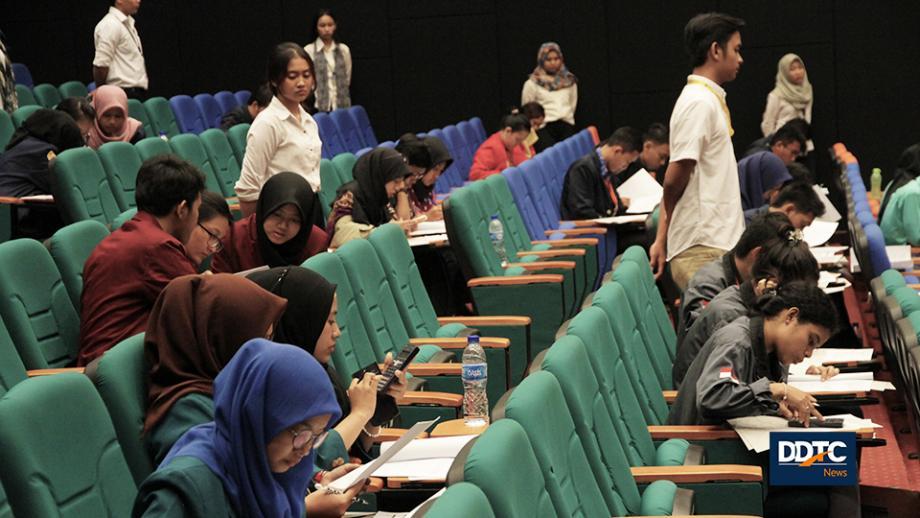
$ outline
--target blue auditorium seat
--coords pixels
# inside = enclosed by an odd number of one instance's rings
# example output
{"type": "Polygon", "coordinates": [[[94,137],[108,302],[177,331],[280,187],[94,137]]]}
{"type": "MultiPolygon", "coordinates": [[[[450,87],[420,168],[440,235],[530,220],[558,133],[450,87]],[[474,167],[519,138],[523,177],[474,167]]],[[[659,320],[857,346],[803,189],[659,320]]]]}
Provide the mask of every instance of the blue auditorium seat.
{"type": "Polygon", "coordinates": [[[322,145],[322,157],[330,159],[339,154],[349,152],[344,141],[339,134],[336,125],[329,115],[330,114],[321,112],[314,115],[313,117],[317,124],[322,145]]]}
{"type": "Polygon", "coordinates": [[[241,104],[237,99],[232,92],[226,90],[215,93],[214,97],[220,107],[222,114],[226,114],[241,105],[241,104]]]}
{"type": "Polygon", "coordinates": [[[335,123],[340,137],[344,143],[347,151],[354,153],[368,146],[364,141],[359,128],[351,115],[347,109],[338,109],[329,113],[331,120],[335,123]]]}
{"type": "Polygon", "coordinates": [[[378,141],[375,134],[367,113],[363,107],[364,106],[356,105],[348,108],[348,111],[354,121],[356,126],[360,131],[362,135],[362,140],[366,146],[374,147],[378,145],[378,141]]]}
{"type": "Polygon", "coordinates": [[[170,98],[169,103],[171,109],[175,116],[180,132],[199,134],[209,128],[195,101],[188,95],[177,95],[170,98]]]}
{"type": "Polygon", "coordinates": [[[29,69],[25,64],[19,63],[13,63],[12,66],[16,84],[20,84],[28,87],[29,88],[34,88],[34,83],[33,78],[29,69]]]}
{"type": "Polygon", "coordinates": [[[220,120],[225,112],[215,98],[215,97],[208,93],[201,93],[194,96],[194,100],[201,114],[206,125],[206,129],[220,127],[220,120]]]}
{"type": "Polygon", "coordinates": [[[251,94],[250,90],[240,90],[236,92],[235,91],[234,96],[239,106],[240,105],[247,105],[251,94]]]}

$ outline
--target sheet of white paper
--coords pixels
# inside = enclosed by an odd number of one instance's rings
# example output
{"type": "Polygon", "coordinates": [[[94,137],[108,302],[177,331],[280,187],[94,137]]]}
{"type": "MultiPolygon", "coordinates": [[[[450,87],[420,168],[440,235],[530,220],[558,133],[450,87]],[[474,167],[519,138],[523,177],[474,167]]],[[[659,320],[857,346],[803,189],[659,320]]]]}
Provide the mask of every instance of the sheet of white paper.
{"type": "MultiPolygon", "coordinates": [[[[411,441],[391,458],[389,462],[398,462],[423,459],[454,458],[458,455],[460,451],[468,442],[477,437],[477,435],[464,435],[460,436],[417,439],[411,441]]],[[[381,442],[380,449],[381,453],[388,451],[394,445],[394,441],[381,442]]]]}
{"type": "Polygon", "coordinates": [[[621,197],[636,198],[644,198],[642,197],[656,198],[659,202],[663,194],[663,187],[643,168],[635,173],[627,180],[617,187],[617,191],[621,197]]]}
{"type": "Polygon", "coordinates": [[[418,224],[416,230],[411,233],[412,236],[417,236],[437,234],[446,234],[446,226],[444,220],[440,220],[438,221],[423,221],[418,224]]]}
{"type": "Polygon", "coordinates": [[[606,225],[615,225],[631,223],[640,223],[645,222],[648,216],[643,214],[638,215],[632,215],[614,216],[602,218],[598,218],[593,221],[599,224],[606,225]]]}
{"type": "Polygon", "coordinates": [[[813,188],[826,209],[824,215],[816,219],[831,222],[837,222],[841,220],[841,215],[827,197],[827,188],[818,185],[814,185],[813,188]]]}
{"type": "Polygon", "coordinates": [[[809,366],[814,365],[822,365],[828,363],[857,362],[866,362],[872,359],[873,350],[869,348],[849,349],[821,348],[814,351],[810,358],[806,358],[803,362],[791,365],[789,371],[790,375],[795,374],[805,374],[809,366]]]}
{"type": "Polygon", "coordinates": [[[381,453],[379,457],[368,463],[335,480],[329,485],[328,489],[338,492],[344,492],[349,488],[357,484],[363,484],[365,480],[371,476],[378,468],[384,464],[417,436],[439,420],[439,417],[429,421],[421,421],[412,426],[409,430],[386,451],[381,453]]]}
{"type": "Polygon", "coordinates": [[[846,259],[845,251],[849,248],[845,246],[822,246],[818,247],[811,247],[810,250],[820,266],[835,265],[842,264],[846,259]]]}
{"type": "Polygon", "coordinates": [[[881,381],[861,380],[837,380],[831,379],[823,382],[819,381],[790,381],[789,385],[810,394],[817,393],[845,393],[876,391],[893,390],[896,388],[890,383],[881,381]]]}
{"type": "Polygon", "coordinates": [[[416,236],[408,238],[409,247],[426,246],[432,243],[443,241],[448,241],[448,237],[447,234],[435,234],[429,235],[416,236]]]}
{"type": "Polygon", "coordinates": [[[893,245],[891,246],[886,246],[886,253],[893,269],[902,270],[909,270],[913,269],[913,263],[910,245],[893,245]]]}
{"type": "Polygon", "coordinates": [[[851,248],[849,254],[850,252],[850,269],[852,273],[860,273],[861,269],[855,254],[855,250],[851,248]]]}
{"type": "Polygon", "coordinates": [[[25,196],[20,198],[21,200],[26,201],[46,203],[50,203],[54,201],[54,197],[50,194],[43,194],[41,195],[37,195],[25,196]]]}
{"type": "Polygon", "coordinates": [[[651,197],[643,196],[645,197],[630,198],[630,203],[626,212],[628,214],[645,214],[653,212],[655,208],[660,202],[660,198],[651,197]]]}
{"type": "MultiPolygon", "coordinates": [[[[862,380],[873,381],[874,377],[871,371],[863,372],[840,373],[828,380],[829,381],[862,380]]],[[[792,382],[820,382],[820,375],[810,374],[789,374],[787,381],[792,382]]]]}
{"type": "Polygon", "coordinates": [[[841,292],[852,284],[839,273],[834,273],[822,270],[819,274],[818,286],[827,294],[831,294],[841,292]]]}
{"type": "Polygon", "coordinates": [[[749,449],[759,453],[769,450],[769,435],[771,431],[831,432],[836,431],[854,431],[869,428],[882,428],[877,424],[873,423],[870,419],[861,419],[849,414],[825,416],[827,418],[840,418],[844,420],[843,427],[839,429],[817,428],[788,428],[788,422],[784,419],[772,416],[761,416],[730,419],[729,423],[733,426],[741,439],[749,449]]]}
{"type": "Polygon", "coordinates": [[[811,225],[803,229],[804,238],[807,244],[812,247],[820,246],[827,242],[833,235],[839,225],[839,222],[831,222],[819,220],[814,220],[811,225]]]}
{"type": "Polygon", "coordinates": [[[379,477],[405,477],[415,480],[430,480],[435,481],[442,480],[446,480],[448,472],[454,460],[453,458],[434,458],[395,462],[388,462],[376,470],[372,475],[379,477]]]}

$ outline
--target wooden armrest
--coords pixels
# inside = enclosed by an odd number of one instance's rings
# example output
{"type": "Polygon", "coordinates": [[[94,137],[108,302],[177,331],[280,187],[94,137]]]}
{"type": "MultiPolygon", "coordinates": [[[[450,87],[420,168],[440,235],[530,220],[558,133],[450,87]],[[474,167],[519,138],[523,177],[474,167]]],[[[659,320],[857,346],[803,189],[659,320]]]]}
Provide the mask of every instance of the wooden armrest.
{"type": "MultiPolygon", "coordinates": [[[[445,349],[462,349],[467,346],[467,337],[446,337],[444,338],[410,338],[409,343],[413,345],[435,345],[445,349]]],[[[510,345],[510,340],[506,338],[494,337],[480,337],[480,345],[486,348],[507,349],[510,345]]]]}
{"type": "Polygon", "coordinates": [[[673,438],[681,438],[689,440],[735,440],[739,439],[737,433],[732,429],[717,425],[651,425],[647,427],[653,440],[663,440],[673,438]]]}
{"type": "Polygon", "coordinates": [[[532,284],[553,283],[563,283],[563,276],[560,274],[541,274],[539,275],[504,276],[482,277],[471,279],[466,283],[469,288],[484,286],[508,286],[532,284]]]}
{"type": "Polygon", "coordinates": [[[38,369],[28,370],[26,374],[30,377],[33,377],[51,375],[62,373],[72,373],[83,374],[85,369],[82,367],[73,367],[71,368],[60,368],[38,369]]]}
{"type": "Polygon", "coordinates": [[[547,269],[574,269],[576,265],[574,261],[536,261],[538,262],[524,263],[511,263],[507,264],[507,267],[520,267],[527,271],[537,271],[547,269]]]}
{"type": "Polygon", "coordinates": [[[920,290],[920,284],[908,284],[909,287],[916,290],[920,290]]]}
{"type": "Polygon", "coordinates": [[[435,479],[429,480],[422,480],[412,479],[405,477],[389,477],[386,481],[386,487],[389,489],[401,489],[405,484],[414,487],[421,485],[444,486],[447,481],[442,479],[440,480],[435,479]]]}
{"type": "Polygon", "coordinates": [[[407,391],[397,401],[397,405],[433,405],[458,408],[462,406],[463,396],[458,394],[434,391],[407,391]]]}
{"type": "Polygon", "coordinates": [[[561,220],[558,224],[571,224],[577,227],[596,227],[597,225],[596,221],[592,219],[588,219],[586,220],[561,220]]]}
{"type": "Polygon", "coordinates": [[[637,484],[644,484],[651,483],[657,480],[669,480],[678,484],[703,483],[707,482],[724,481],[763,482],[763,474],[760,466],[726,464],[724,465],[677,466],[646,466],[630,468],[637,484]]]}
{"type": "Polygon", "coordinates": [[[380,492],[384,488],[385,484],[384,479],[377,477],[369,477],[367,484],[362,492],[367,493],[375,493],[380,492]]]}
{"type": "Polygon", "coordinates": [[[239,203],[235,203],[233,204],[228,204],[228,206],[231,211],[231,212],[236,211],[241,211],[239,203]]]}
{"type": "Polygon", "coordinates": [[[524,316],[471,316],[467,317],[461,316],[454,316],[450,317],[438,317],[438,323],[441,325],[452,323],[460,323],[472,327],[477,325],[486,326],[526,326],[531,324],[531,318],[524,316]]]}
{"type": "Polygon", "coordinates": [[[516,256],[521,257],[530,255],[540,257],[550,257],[583,256],[586,254],[586,250],[578,248],[566,249],[544,250],[539,251],[535,250],[518,252],[516,256]]]}
{"type": "Polygon", "coordinates": [[[580,227],[582,228],[568,229],[562,229],[546,230],[544,234],[548,236],[557,233],[561,233],[565,235],[589,235],[606,234],[608,229],[601,227],[580,227]]]}
{"type": "Polygon", "coordinates": [[[552,240],[535,240],[530,243],[534,245],[543,244],[553,247],[584,246],[590,246],[597,245],[598,241],[598,238],[562,238],[564,239],[552,240]]]}
{"type": "Polygon", "coordinates": [[[662,394],[667,404],[673,403],[676,401],[678,394],[678,390],[662,390],[662,394]]]}
{"type": "Polygon", "coordinates": [[[410,363],[407,368],[407,372],[412,374],[413,376],[430,377],[443,375],[454,376],[460,376],[462,371],[462,363],[410,363]]]}
{"type": "MultiPolygon", "coordinates": [[[[388,441],[395,441],[404,435],[409,429],[395,428],[380,428],[377,436],[372,438],[374,443],[378,443],[388,441]]],[[[429,438],[429,433],[427,432],[422,432],[415,438],[429,438]]]]}
{"type": "Polygon", "coordinates": [[[21,198],[16,197],[12,197],[2,196],[0,199],[0,204],[19,205],[23,204],[21,198]]]}
{"type": "Polygon", "coordinates": [[[478,435],[485,431],[489,425],[485,424],[474,426],[468,426],[465,422],[463,418],[455,419],[443,421],[437,424],[431,432],[429,437],[444,437],[470,435],[478,435]]]}

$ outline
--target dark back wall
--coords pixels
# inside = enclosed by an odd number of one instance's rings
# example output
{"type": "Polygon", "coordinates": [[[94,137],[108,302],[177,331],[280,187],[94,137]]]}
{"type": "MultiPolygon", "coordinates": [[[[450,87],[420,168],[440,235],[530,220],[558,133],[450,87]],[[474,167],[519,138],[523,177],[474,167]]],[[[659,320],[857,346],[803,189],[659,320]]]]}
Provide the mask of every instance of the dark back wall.
{"type": "MultiPolygon", "coordinates": [[[[823,171],[828,170],[824,148],[840,139],[858,156],[866,174],[871,166],[881,166],[888,177],[902,148],[920,139],[920,68],[913,65],[920,53],[920,32],[914,28],[920,13],[919,2],[867,2],[855,0],[710,0],[629,2],[522,0],[253,1],[233,0],[211,1],[156,0],[144,2],[137,18],[155,96],[253,87],[263,77],[267,53],[273,44],[287,40],[309,42],[312,17],[321,4],[335,8],[341,37],[351,47],[354,59],[352,99],[366,107],[379,137],[389,140],[406,131],[424,131],[479,114],[492,132],[502,111],[519,102],[521,85],[535,64],[536,50],[543,41],[554,40],[561,44],[569,68],[580,78],[577,123],[597,125],[603,135],[620,125],[644,126],[653,121],[667,121],[688,70],[681,43],[683,25],[695,13],[718,10],[745,18],[748,24],[743,34],[745,64],[738,79],[727,86],[738,151],[759,136],[760,118],[768,91],[773,87],[777,59],[787,51],[802,55],[815,90],[814,129],[823,171]]],[[[36,0],[6,3],[0,27],[6,34],[13,60],[29,64],[37,82],[90,81],[94,26],[110,4],[100,0],[73,2],[36,0]]]]}

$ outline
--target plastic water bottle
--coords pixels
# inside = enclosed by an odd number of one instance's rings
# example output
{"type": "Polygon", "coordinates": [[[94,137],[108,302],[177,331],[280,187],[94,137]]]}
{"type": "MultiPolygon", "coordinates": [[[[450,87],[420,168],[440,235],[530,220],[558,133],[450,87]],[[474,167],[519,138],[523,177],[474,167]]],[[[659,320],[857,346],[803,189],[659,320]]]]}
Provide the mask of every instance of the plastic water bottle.
{"type": "Polygon", "coordinates": [[[873,168],[872,171],[870,181],[871,188],[870,190],[872,198],[878,201],[881,201],[882,195],[882,179],[881,170],[878,168],[873,168]]]}
{"type": "Polygon", "coordinates": [[[160,131],[159,134],[159,138],[163,140],[164,141],[168,141],[168,136],[166,131],[160,131]]]}
{"type": "Polygon", "coordinates": [[[491,240],[496,253],[499,257],[503,268],[508,264],[503,237],[503,225],[498,215],[497,214],[491,216],[488,229],[491,240]]]}
{"type": "Polygon", "coordinates": [[[462,357],[462,380],[464,389],[463,408],[465,425],[476,426],[488,424],[489,420],[488,407],[488,399],[486,389],[488,374],[488,368],[485,353],[479,342],[479,335],[470,335],[462,357]]]}

